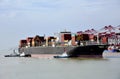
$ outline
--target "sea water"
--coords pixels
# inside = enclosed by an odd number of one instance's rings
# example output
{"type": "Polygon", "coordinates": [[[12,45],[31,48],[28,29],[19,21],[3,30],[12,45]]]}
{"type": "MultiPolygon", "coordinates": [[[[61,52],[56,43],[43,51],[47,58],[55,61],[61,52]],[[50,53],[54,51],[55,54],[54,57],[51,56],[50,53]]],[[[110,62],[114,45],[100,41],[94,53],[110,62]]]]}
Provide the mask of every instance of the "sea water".
{"type": "Polygon", "coordinates": [[[120,58],[65,58],[61,59],[47,58],[33,58],[15,57],[5,57],[2,55],[0,55],[0,79],[120,79],[120,58]]]}

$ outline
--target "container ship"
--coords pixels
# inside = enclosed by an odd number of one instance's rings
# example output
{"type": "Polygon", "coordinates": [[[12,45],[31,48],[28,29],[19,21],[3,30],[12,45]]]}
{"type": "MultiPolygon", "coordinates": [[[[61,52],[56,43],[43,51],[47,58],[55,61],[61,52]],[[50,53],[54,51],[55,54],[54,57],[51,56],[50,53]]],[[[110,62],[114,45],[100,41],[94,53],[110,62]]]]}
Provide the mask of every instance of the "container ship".
{"type": "Polygon", "coordinates": [[[52,36],[46,37],[45,35],[43,36],[36,35],[35,37],[28,37],[24,40],[20,40],[19,50],[19,54],[20,53],[24,52],[25,54],[36,55],[47,54],[52,55],[57,54],[61,54],[65,52],[66,52],[68,56],[72,57],[83,56],[102,56],[103,51],[108,48],[106,47],[109,46],[104,44],[100,45],[99,46],[96,42],[96,38],[95,37],[91,38],[90,38],[88,34],[74,34],[70,32],[66,31],[65,31],[58,33],[57,36],[52,36]]]}

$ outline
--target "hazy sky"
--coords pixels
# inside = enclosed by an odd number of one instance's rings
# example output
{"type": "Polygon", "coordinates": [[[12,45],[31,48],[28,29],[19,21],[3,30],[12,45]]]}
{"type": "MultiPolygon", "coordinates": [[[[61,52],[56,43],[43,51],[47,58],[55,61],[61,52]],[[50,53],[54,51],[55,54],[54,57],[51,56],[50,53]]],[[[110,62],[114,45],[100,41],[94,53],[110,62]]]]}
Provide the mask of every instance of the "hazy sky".
{"type": "Polygon", "coordinates": [[[7,49],[15,47],[17,47],[20,39],[23,39],[29,36],[42,35],[46,34],[47,35],[52,35],[57,32],[64,31],[62,30],[66,29],[73,32],[90,29],[92,28],[97,29],[99,29],[106,25],[111,25],[115,26],[120,25],[120,0],[0,0],[0,38],[1,36],[0,43],[0,49],[1,51],[7,49]]]}

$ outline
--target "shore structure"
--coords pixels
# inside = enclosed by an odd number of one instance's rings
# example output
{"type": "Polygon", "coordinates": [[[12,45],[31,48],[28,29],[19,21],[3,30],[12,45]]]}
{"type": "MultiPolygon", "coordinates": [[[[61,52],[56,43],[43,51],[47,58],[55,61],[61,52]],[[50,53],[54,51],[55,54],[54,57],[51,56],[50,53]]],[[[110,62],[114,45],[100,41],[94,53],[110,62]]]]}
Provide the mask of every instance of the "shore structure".
{"type": "MultiPolygon", "coordinates": [[[[108,45],[112,44],[117,45],[119,46],[120,44],[120,33],[116,32],[118,33],[113,34],[113,31],[112,33],[110,29],[111,34],[104,34],[104,32],[99,32],[99,34],[96,30],[92,29],[90,30],[86,30],[85,32],[79,31],[75,33],[71,33],[70,31],[63,31],[59,33],[56,34],[56,36],[50,36],[46,37],[45,35],[41,36],[37,35],[34,37],[28,37],[24,40],[20,40],[19,49],[20,54],[22,52],[24,52],[26,54],[36,55],[43,54],[61,54],[65,52],[69,55],[72,56],[89,55],[102,55],[103,52],[106,48],[107,50],[108,45]],[[115,37],[117,38],[114,38],[115,37]]],[[[112,27],[110,24],[109,26],[105,26],[104,28],[112,28],[112,27]]]]}

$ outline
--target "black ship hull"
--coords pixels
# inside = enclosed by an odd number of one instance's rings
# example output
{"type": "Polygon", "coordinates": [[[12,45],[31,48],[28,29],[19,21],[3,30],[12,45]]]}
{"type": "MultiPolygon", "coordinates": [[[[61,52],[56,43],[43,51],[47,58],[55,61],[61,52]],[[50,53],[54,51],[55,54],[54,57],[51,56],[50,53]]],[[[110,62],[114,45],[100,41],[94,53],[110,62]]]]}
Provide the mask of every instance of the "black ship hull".
{"type": "Polygon", "coordinates": [[[102,56],[103,51],[106,49],[107,49],[108,46],[106,45],[89,45],[85,46],[69,46],[65,47],[67,46],[63,47],[64,46],[60,47],[36,47],[22,48],[21,47],[20,52],[24,52],[26,54],[32,54],[30,55],[35,54],[61,54],[65,52],[66,52],[69,57],[74,57],[89,56],[102,56]]]}
{"type": "Polygon", "coordinates": [[[82,56],[102,56],[103,51],[106,49],[107,49],[108,46],[106,45],[90,45],[86,46],[81,46],[74,48],[66,53],[68,54],[68,55],[73,57],[82,56]]]}

